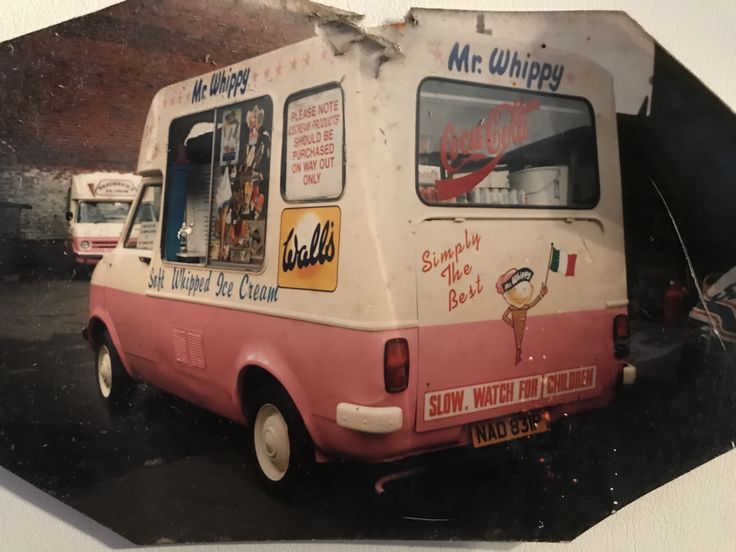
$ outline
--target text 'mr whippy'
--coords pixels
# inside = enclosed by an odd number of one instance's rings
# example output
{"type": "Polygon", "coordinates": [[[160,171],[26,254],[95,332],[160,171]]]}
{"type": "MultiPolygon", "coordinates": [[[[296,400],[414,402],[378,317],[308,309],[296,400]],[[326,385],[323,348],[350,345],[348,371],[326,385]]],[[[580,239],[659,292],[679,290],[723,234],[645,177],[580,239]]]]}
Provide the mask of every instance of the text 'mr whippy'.
{"type": "Polygon", "coordinates": [[[485,63],[483,56],[471,52],[469,43],[460,48],[460,43],[456,42],[453,46],[448,57],[448,70],[460,72],[481,74],[487,71],[491,75],[505,76],[519,80],[526,88],[540,90],[547,88],[552,91],[557,91],[561,83],[565,67],[561,64],[554,64],[542,61],[538,61],[516,50],[500,48],[494,48],[489,54],[485,63]]]}

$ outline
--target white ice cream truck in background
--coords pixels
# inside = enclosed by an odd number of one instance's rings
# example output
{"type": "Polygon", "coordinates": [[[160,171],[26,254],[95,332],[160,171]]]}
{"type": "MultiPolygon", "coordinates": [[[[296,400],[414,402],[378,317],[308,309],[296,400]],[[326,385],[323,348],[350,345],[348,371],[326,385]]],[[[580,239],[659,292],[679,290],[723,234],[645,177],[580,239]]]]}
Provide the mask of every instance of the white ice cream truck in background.
{"type": "Polygon", "coordinates": [[[142,185],[118,246],[97,266],[91,281],[89,322],[84,334],[96,352],[96,380],[102,397],[112,408],[129,404],[134,381],[140,379],[250,427],[254,463],[264,484],[282,489],[306,474],[311,463],[340,458],[386,461],[449,447],[489,445],[546,431],[558,418],[611,403],[618,384],[632,381],[636,369],[626,363],[627,293],[614,86],[611,73],[588,58],[552,50],[552,43],[518,42],[524,33],[496,28],[494,33],[478,32],[475,16],[416,12],[411,24],[381,28],[368,34],[340,24],[327,25],[312,39],[165,88],[155,95],[145,126],[138,167],[142,185]]]}
{"type": "Polygon", "coordinates": [[[136,196],[141,178],[131,173],[95,172],[73,175],[69,191],[68,208],[66,217],[69,224],[68,228],[67,249],[77,265],[95,265],[104,253],[115,248],[132,203],[136,196]]]}

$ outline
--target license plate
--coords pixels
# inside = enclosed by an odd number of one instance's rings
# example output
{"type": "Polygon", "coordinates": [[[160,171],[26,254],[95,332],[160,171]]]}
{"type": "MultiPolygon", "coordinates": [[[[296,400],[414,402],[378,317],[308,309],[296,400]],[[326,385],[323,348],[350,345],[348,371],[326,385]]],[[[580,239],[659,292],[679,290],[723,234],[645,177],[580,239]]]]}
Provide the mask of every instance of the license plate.
{"type": "Polygon", "coordinates": [[[543,432],[548,431],[548,427],[545,419],[539,413],[526,413],[505,417],[497,418],[473,424],[470,427],[473,446],[476,448],[487,446],[543,432]]]}

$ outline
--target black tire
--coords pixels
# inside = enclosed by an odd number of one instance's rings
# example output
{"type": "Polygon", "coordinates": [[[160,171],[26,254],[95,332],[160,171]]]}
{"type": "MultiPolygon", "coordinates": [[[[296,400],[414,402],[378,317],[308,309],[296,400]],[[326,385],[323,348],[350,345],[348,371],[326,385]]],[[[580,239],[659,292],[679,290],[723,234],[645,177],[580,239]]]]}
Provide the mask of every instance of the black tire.
{"type": "Polygon", "coordinates": [[[106,406],[113,412],[122,412],[129,408],[132,394],[135,388],[135,382],[126,371],[107,331],[103,331],[95,350],[95,378],[98,395],[106,406]]]}
{"type": "Polygon", "coordinates": [[[261,386],[254,391],[247,406],[250,431],[250,450],[252,458],[252,465],[261,486],[270,495],[283,499],[289,498],[296,499],[300,490],[308,489],[310,480],[314,475],[315,456],[313,443],[307,431],[302,418],[287,392],[276,383],[268,383],[261,386]]]}

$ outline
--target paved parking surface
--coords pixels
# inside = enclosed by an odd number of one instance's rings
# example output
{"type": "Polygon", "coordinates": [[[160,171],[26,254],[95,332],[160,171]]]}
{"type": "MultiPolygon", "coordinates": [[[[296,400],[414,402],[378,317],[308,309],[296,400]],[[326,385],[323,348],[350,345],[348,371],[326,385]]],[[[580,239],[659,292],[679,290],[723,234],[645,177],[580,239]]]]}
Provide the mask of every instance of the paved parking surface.
{"type": "Polygon", "coordinates": [[[87,282],[81,281],[41,281],[4,284],[0,292],[0,464],[42,489],[136,543],[288,539],[377,539],[568,540],[643,494],[732,447],[736,439],[734,355],[689,358],[691,377],[680,380],[676,376],[683,357],[679,335],[649,323],[634,341],[643,377],[609,409],[571,418],[534,442],[515,442],[477,451],[455,450],[382,466],[348,463],[324,466],[311,492],[288,502],[278,502],[259,491],[244,453],[247,430],[150,387],[139,389],[131,414],[112,418],[95,394],[91,352],[79,335],[86,313],[87,282]],[[385,493],[376,493],[376,482],[384,480],[385,493]]]}

